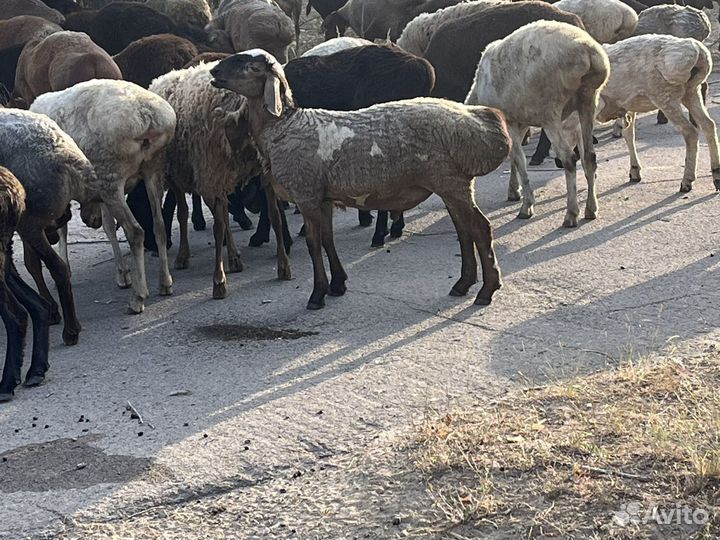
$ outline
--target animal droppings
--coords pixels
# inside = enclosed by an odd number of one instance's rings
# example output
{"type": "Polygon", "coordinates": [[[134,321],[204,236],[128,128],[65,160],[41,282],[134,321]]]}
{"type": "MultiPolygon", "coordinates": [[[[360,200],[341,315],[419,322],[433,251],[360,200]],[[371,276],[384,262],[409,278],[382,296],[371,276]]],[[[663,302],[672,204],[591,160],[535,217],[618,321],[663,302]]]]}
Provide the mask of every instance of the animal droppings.
{"type": "Polygon", "coordinates": [[[281,339],[298,339],[309,336],[317,335],[317,332],[307,331],[303,331],[292,329],[274,329],[238,324],[223,324],[197,327],[194,334],[201,339],[211,339],[225,341],[263,341],[281,339]]]}

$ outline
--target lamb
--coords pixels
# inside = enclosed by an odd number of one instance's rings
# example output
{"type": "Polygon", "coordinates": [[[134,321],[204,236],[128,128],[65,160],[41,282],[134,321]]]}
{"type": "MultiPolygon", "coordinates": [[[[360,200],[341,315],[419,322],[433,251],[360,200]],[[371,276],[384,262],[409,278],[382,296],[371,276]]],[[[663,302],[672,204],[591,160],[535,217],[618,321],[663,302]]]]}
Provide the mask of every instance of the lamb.
{"type": "Polygon", "coordinates": [[[462,275],[451,291],[451,295],[465,295],[477,279],[476,246],[480,255],[484,283],[474,302],[480,305],[490,304],[493,293],[502,285],[494,251],[490,223],[475,204],[473,197],[473,176],[486,174],[498,167],[509,153],[510,146],[503,117],[498,111],[483,107],[470,107],[429,98],[387,103],[352,112],[296,108],[282,65],[265,51],[255,49],[229,57],[211,69],[213,86],[238,92],[246,97],[249,128],[270,176],[269,182],[282,198],[297,203],[307,228],[306,240],[313,263],[314,285],[307,309],[322,309],[326,293],[337,297],[345,293],[347,276],[335,250],[332,228],[333,200],[354,207],[405,210],[415,206],[435,192],[445,201],[459,236],[462,258],[462,275]],[[322,256],[323,247],[328,256],[332,277],[328,284],[322,256]]]}
{"type": "MultiPolygon", "coordinates": [[[[63,342],[67,345],[77,344],[81,327],[76,315],[68,265],[55,253],[48,241],[46,230],[54,230],[57,221],[62,219],[71,200],[80,202],[82,220],[90,226],[98,227],[100,219],[100,196],[98,190],[99,181],[91,164],[72,139],[53,121],[43,115],[12,109],[0,109],[0,165],[10,170],[22,184],[27,194],[26,211],[19,223],[18,232],[25,247],[25,263],[36,282],[41,296],[50,304],[50,321],[59,322],[58,308],[42,278],[41,260],[47,266],[57,287],[64,317],[63,342]]],[[[32,379],[36,385],[42,382],[42,376],[47,368],[45,363],[44,368],[31,372],[40,379],[32,379]]]]}
{"type": "Polygon", "coordinates": [[[592,37],[600,43],[613,43],[626,38],[633,34],[638,23],[638,15],[633,9],[619,0],[561,0],[552,4],[558,9],[578,15],[582,20],[586,30],[592,37]]]}
{"type": "Polygon", "coordinates": [[[212,18],[212,13],[207,0],[146,0],[145,5],[165,14],[173,20],[179,27],[192,26],[202,28],[208,24],[212,18]]]}
{"type": "Polygon", "coordinates": [[[576,158],[573,148],[575,142],[579,144],[580,155],[588,184],[588,196],[585,213],[585,219],[596,219],[598,207],[595,183],[596,163],[592,137],[593,121],[599,93],[608,79],[610,68],[608,56],[599,44],[580,28],[556,21],[537,21],[515,31],[505,38],[487,46],[479,63],[473,85],[465,103],[497,107],[505,113],[513,144],[511,173],[508,200],[520,199],[518,174],[522,183],[523,202],[518,218],[530,218],[533,214],[534,196],[529,183],[526,158],[520,144],[528,126],[540,126],[544,129],[564,166],[567,186],[567,209],[563,227],[576,227],[579,213],[576,188],[576,158]],[[533,92],[518,92],[518,88],[532,88],[533,92]],[[567,137],[571,134],[577,136],[577,142],[567,137]]]}
{"type": "Polygon", "coordinates": [[[44,94],[35,100],[30,110],[45,114],[56,121],[78,144],[92,162],[102,183],[99,189],[103,203],[102,224],[111,242],[116,261],[116,282],[119,287],[126,288],[132,285],[133,293],[129,306],[130,313],[142,313],[148,293],[142,241],[143,231],[133,216],[124,199],[124,194],[134,186],[140,176],[144,179],[151,203],[156,240],[159,248],[160,272],[160,295],[172,295],[172,280],[168,267],[165,231],[161,214],[161,201],[164,165],[164,148],[173,137],[176,121],[175,113],[170,105],[153,93],[127,81],[94,80],[80,83],[66,90],[44,94]],[[134,262],[130,279],[117,241],[115,219],[122,226],[131,248],[134,262]]]}
{"type": "MultiPolygon", "coordinates": [[[[227,198],[239,182],[243,184],[261,172],[256,150],[249,137],[246,123],[234,113],[242,106],[244,98],[233,93],[213,88],[210,84],[210,71],[216,62],[171,72],[155,80],[149,89],[169,102],[176,112],[178,121],[175,139],[168,149],[167,166],[167,181],[178,203],[178,219],[180,226],[180,244],[175,263],[176,270],[188,268],[190,254],[187,229],[188,210],[184,193],[198,193],[209,207],[214,217],[213,229],[215,241],[215,266],[213,278],[213,298],[221,299],[227,296],[227,281],[223,258],[223,243],[227,245],[229,272],[241,272],[243,267],[235,242],[229,231],[227,198]]],[[[290,269],[283,240],[279,214],[272,190],[268,195],[271,218],[276,233],[278,252],[278,278],[290,280],[290,269]]]]}
{"type": "Polygon", "coordinates": [[[483,51],[489,43],[503,38],[525,25],[540,20],[549,20],[567,23],[585,29],[578,15],[568,13],[544,2],[526,1],[500,4],[462,18],[445,22],[434,32],[426,50],[425,58],[431,62],[436,72],[436,83],[432,95],[462,102],[468,94],[479,61],[483,51]]]}
{"type": "Polygon", "coordinates": [[[373,42],[362,38],[346,37],[337,37],[328,40],[317,45],[308,50],[301,55],[302,57],[315,56],[326,56],[347,49],[373,44],[373,42]]]}
{"type": "Polygon", "coordinates": [[[41,383],[48,368],[50,305],[22,280],[13,263],[12,256],[12,238],[25,211],[26,194],[24,188],[13,174],[6,168],[0,166],[0,315],[7,331],[7,346],[4,367],[0,384],[0,402],[8,401],[13,398],[15,388],[20,382],[28,320],[28,311],[33,323],[33,345],[31,366],[26,376],[26,386],[35,386],[41,383]]]}
{"type": "Polygon", "coordinates": [[[680,188],[681,192],[689,192],[696,177],[696,167],[698,148],[698,130],[684,115],[682,106],[686,107],[705,135],[709,150],[713,180],[716,189],[720,191],[720,161],[715,123],[709,115],[701,97],[701,86],[707,79],[712,70],[711,54],[707,47],[695,39],[655,34],[648,34],[630,38],[618,43],[605,46],[611,65],[611,77],[601,93],[597,116],[600,122],[625,118],[623,133],[630,155],[630,182],[639,182],[641,168],[635,146],[635,116],[639,113],[660,109],[681,132],[685,141],[686,151],[685,168],[680,188]]]}
{"type": "Polygon", "coordinates": [[[15,91],[29,106],[39,95],[52,91],[63,90],[79,82],[95,79],[122,79],[122,73],[112,58],[89,38],[86,34],[68,31],[61,31],[27,44],[20,55],[15,83],[15,91]]]}
{"type": "Polygon", "coordinates": [[[219,8],[216,17],[205,28],[210,46],[217,51],[231,53],[253,47],[263,47],[285,63],[288,59],[288,49],[294,38],[292,22],[282,10],[276,5],[263,0],[244,0],[240,2],[223,2],[219,8]]]}
{"type": "Polygon", "coordinates": [[[423,56],[434,32],[439,26],[448,21],[458,19],[500,4],[506,0],[476,0],[474,1],[464,2],[429,13],[423,13],[411,20],[403,30],[397,42],[398,46],[411,53],[419,56],[423,56]]]}
{"type": "Polygon", "coordinates": [[[59,25],[52,23],[41,17],[29,16],[20,16],[5,20],[0,20],[0,84],[13,91],[18,60],[25,44],[34,39],[42,38],[52,33],[63,30],[59,25]]]}
{"type": "Polygon", "coordinates": [[[55,24],[62,25],[65,20],[64,16],[56,10],[50,8],[40,0],[3,0],[2,10],[0,10],[0,20],[7,19],[22,15],[29,15],[41,17],[55,24]]]}

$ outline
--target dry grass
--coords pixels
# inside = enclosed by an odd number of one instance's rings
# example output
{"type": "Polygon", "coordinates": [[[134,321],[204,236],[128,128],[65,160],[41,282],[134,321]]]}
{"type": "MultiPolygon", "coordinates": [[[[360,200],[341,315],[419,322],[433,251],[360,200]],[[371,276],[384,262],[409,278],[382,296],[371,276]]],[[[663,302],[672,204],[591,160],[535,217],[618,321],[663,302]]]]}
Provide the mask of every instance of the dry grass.
{"type": "Polygon", "coordinates": [[[695,358],[666,360],[661,363],[633,362],[615,371],[580,378],[513,394],[492,405],[429,419],[423,425],[413,459],[425,476],[439,516],[434,533],[450,532],[460,538],[467,529],[504,538],[528,538],[717,539],[720,531],[720,354],[713,348],[695,358]],[[669,517],[673,524],[622,522],[627,515],[613,516],[630,505],[629,509],[645,511],[654,507],[666,512],[683,506],[708,512],[706,524],[689,524],[676,513],[669,517]]]}

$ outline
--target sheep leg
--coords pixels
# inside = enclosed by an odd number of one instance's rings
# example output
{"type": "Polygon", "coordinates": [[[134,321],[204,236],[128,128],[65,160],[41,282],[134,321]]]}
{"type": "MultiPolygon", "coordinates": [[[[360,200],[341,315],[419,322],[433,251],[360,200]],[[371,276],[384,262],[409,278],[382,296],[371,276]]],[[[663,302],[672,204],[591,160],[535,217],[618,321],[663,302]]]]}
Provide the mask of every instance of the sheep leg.
{"type": "Polygon", "coordinates": [[[621,119],[616,119],[613,125],[611,134],[613,138],[619,138],[623,137],[623,124],[621,119]]]}
{"type": "Polygon", "coordinates": [[[584,216],[587,219],[596,219],[599,207],[597,195],[596,183],[597,158],[594,149],[593,127],[594,125],[594,110],[595,112],[594,96],[583,96],[580,97],[578,109],[579,119],[579,129],[578,146],[583,167],[588,186],[588,192],[584,216]]]}
{"type": "Polygon", "coordinates": [[[533,214],[533,207],[535,200],[534,195],[530,186],[527,168],[527,159],[520,144],[521,139],[527,127],[514,124],[511,126],[507,126],[512,140],[510,184],[508,194],[508,200],[512,200],[510,194],[514,195],[517,188],[518,176],[522,187],[522,194],[523,202],[517,218],[524,219],[529,219],[533,214]],[[512,167],[515,169],[515,179],[513,176],[512,167]]]}
{"type": "Polygon", "coordinates": [[[558,157],[562,163],[565,172],[567,195],[567,208],[565,217],[563,223],[563,227],[576,227],[579,213],[579,207],[577,202],[576,169],[577,158],[573,149],[568,143],[563,136],[563,131],[561,125],[554,125],[550,126],[546,126],[546,131],[553,147],[554,147],[558,157]]]}
{"type": "Polygon", "coordinates": [[[550,152],[551,144],[544,130],[541,130],[539,139],[538,144],[534,153],[530,161],[530,165],[533,166],[541,165],[543,163],[544,159],[548,157],[550,152]]]}
{"type": "Polygon", "coordinates": [[[225,227],[225,244],[227,248],[228,256],[228,272],[233,273],[242,272],[243,266],[237,245],[231,232],[229,214],[227,207],[227,197],[222,202],[218,203],[224,208],[223,220],[225,227]]]}
{"type": "Polygon", "coordinates": [[[402,236],[403,230],[405,225],[404,216],[403,212],[392,213],[391,218],[394,220],[390,228],[390,236],[393,238],[398,238],[402,236]]]}
{"type": "Polygon", "coordinates": [[[68,267],[70,270],[69,263],[68,249],[67,238],[67,234],[68,232],[67,223],[58,229],[59,240],[58,247],[58,254],[68,267]]]}
{"type": "Polygon", "coordinates": [[[267,211],[275,234],[277,255],[277,271],[278,279],[287,280],[291,280],[291,273],[288,255],[289,245],[286,249],[284,235],[283,222],[276,194],[272,186],[268,183],[265,188],[267,203],[267,211]]]}
{"type": "Polygon", "coordinates": [[[358,214],[359,224],[362,227],[369,227],[372,223],[373,217],[370,211],[366,210],[358,210],[358,214]]]}
{"type": "Polygon", "coordinates": [[[661,109],[659,109],[656,116],[656,121],[657,125],[663,125],[668,123],[668,119],[661,109]]]}
{"type": "Polygon", "coordinates": [[[697,123],[705,136],[709,149],[713,182],[716,190],[720,192],[720,158],[716,125],[712,118],[710,117],[704,104],[701,89],[695,88],[688,91],[683,99],[683,103],[697,123]]]}
{"type": "Polygon", "coordinates": [[[331,277],[329,291],[329,296],[340,296],[345,295],[347,275],[342,265],[336,250],[334,242],[333,223],[333,208],[334,206],[332,201],[324,201],[321,208],[322,216],[322,245],[326,253],[330,267],[331,277]]]}
{"type": "Polygon", "coordinates": [[[48,359],[50,315],[50,304],[24,282],[12,265],[7,275],[7,283],[11,291],[30,315],[33,327],[33,343],[31,364],[25,378],[24,385],[29,387],[41,385],[49,368],[48,359]]]}
{"type": "Polygon", "coordinates": [[[116,272],[116,284],[121,289],[126,289],[132,286],[132,281],[130,271],[126,266],[120,246],[117,237],[116,226],[116,222],[106,205],[102,204],[102,222],[103,228],[110,242],[114,256],[116,272]]]}
{"type": "Polygon", "coordinates": [[[180,239],[180,243],[174,264],[176,270],[187,269],[189,265],[190,252],[188,236],[188,226],[189,210],[184,193],[173,190],[174,195],[177,205],[177,217],[179,225],[180,239]]]}
{"type": "Polygon", "coordinates": [[[145,177],[145,185],[150,205],[154,235],[158,250],[160,273],[159,294],[165,296],[172,295],[172,278],[169,269],[167,250],[167,240],[165,226],[162,213],[162,197],[163,193],[160,181],[159,174],[148,173],[145,177]]]}
{"type": "MultiPolygon", "coordinates": [[[[130,247],[133,260],[133,264],[131,268],[131,279],[133,294],[129,306],[129,314],[138,314],[144,312],[144,303],[149,294],[147,286],[143,246],[144,231],[135,219],[131,211],[125,202],[122,192],[118,191],[115,196],[104,200],[108,212],[122,227],[130,247]]],[[[103,215],[103,225],[106,219],[103,215]]]]}
{"type": "Polygon", "coordinates": [[[18,301],[13,295],[4,279],[0,279],[0,316],[3,321],[7,334],[5,363],[0,381],[0,402],[5,402],[11,400],[14,394],[14,390],[21,380],[21,371],[23,359],[23,352],[25,336],[27,331],[27,315],[18,301]]]}
{"type": "Polygon", "coordinates": [[[697,129],[691,124],[685,115],[679,103],[675,103],[662,108],[669,120],[682,134],[685,142],[686,150],[684,173],[680,188],[680,192],[689,192],[696,177],[696,169],[699,137],[697,129]]]}
{"type": "MultiPolygon", "coordinates": [[[[511,162],[509,182],[507,198],[508,201],[513,202],[520,201],[522,197],[520,182],[518,178],[518,172],[517,167],[512,159],[512,153],[511,155],[511,162]]],[[[524,157],[524,151],[523,154],[524,157]]]]}
{"type": "Polygon", "coordinates": [[[195,231],[204,231],[206,228],[206,222],[203,214],[202,205],[202,198],[197,194],[193,193],[191,196],[192,202],[192,218],[193,227],[195,231]]]}
{"type": "Polygon", "coordinates": [[[314,280],[313,290],[307,305],[307,309],[312,310],[317,310],[323,308],[325,304],[324,298],[328,290],[329,286],[322,255],[322,211],[319,204],[311,202],[312,203],[298,203],[305,222],[305,236],[308,249],[313,264],[314,280]]]}
{"type": "Polygon", "coordinates": [[[388,227],[388,219],[389,213],[386,211],[378,211],[375,230],[371,243],[371,247],[382,247],[385,242],[385,237],[389,234],[388,227]]]}
{"type": "Polygon", "coordinates": [[[287,220],[285,212],[284,202],[278,199],[277,203],[281,220],[283,239],[286,253],[289,255],[291,247],[294,243],[288,227],[287,220]]]}
{"type": "Polygon", "coordinates": [[[269,217],[268,208],[269,210],[267,195],[265,188],[260,188],[257,193],[256,196],[260,205],[260,212],[258,222],[257,230],[251,237],[249,241],[249,246],[254,247],[260,247],[265,243],[269,242],[269,236],[271,223],[269,217]]]}
{"type": "Polygon", "coordinates": [[[636,112],[631,112],[627,114],[628,125],[622,129],[622,135],[625,140],[628,149],[630,160],[629,182],[641,182],[641,167],[635,142],[636,112]]]}
{"type": "Polygon", "coordinates": [[[467,226],[473,218],[468,219],[467,212],[463,212],[463,206],[458,207],[453,200],[446,196],[443,200],[447,208],[452,220],[457,233],[461,252],[461,277],[453,286],[450,292],[450,296],[465,296],[471,286],[478,282],[477,262],[473,237],[467,226]]]}
{"type": "Polygon", "coordinates": [[[64,324],[63,333],[63,342],[68,346],[77,344],[82,326],[77,318],[70,276],[68,268],[49,243],[43,231],[33,227],[22,226],[19,230],[20,237],[36,254],[49,270],[57,288],[63,313],[64,324]]]}
{"type": "Polygon", "coordinates": [[[40,259],[34,249],[27,243],[23,241],[24,253],[24,260],[26,268],[35,282],[39,293],[50,305],[50,325],[58,325],[62,320],[58,306],[51,294],[44,280],[41,263],[40,259]]]}
{"type": "Polygon", "coordinates": [[[225,213],[227,215],[227,207],[221,203],[221,197],[209,204],[214,219],[213,228],[215,243],[215,268],[213,278],[213,299],[222,299],[226,297],[227,293],[226,276],[224,271],[223,252],[223,246],[227,233],[227,226],[222,218],[223,205],[225,213]]]}

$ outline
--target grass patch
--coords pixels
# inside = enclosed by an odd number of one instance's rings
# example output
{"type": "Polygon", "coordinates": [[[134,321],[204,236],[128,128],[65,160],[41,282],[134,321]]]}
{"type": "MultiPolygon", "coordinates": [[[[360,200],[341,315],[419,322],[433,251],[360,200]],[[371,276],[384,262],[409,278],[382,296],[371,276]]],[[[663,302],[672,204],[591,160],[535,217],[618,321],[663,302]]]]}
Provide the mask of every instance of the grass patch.
{"type": "Polygon", "coordinates": [[[720,353],[713,348],[695,358],[628,363],[619,369],[513,393],[492,404],[429,418],[423,423],[412,457],[422,473],[435,502],[437,518],[433,533],[458,537],[510,538],[643,539],[717,539],[720,535],[720,353]]]}

